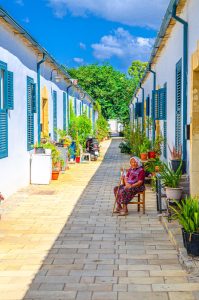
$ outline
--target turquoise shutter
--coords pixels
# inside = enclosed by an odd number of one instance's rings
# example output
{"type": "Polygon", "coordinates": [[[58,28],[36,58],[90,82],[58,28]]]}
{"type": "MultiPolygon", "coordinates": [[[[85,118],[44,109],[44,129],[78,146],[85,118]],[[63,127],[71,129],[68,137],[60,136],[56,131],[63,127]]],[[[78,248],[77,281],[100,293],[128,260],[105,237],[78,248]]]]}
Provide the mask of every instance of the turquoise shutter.
{"type": "Polygon", "coordinates": [[[66,112],[67,114],[66,107],[66,93],[63,93],[63,129],[66,130],[66,112]]]}
{"type": "Polygon", "coordinates": [[[180,60],[176,65],[176,106],[175,125],[175,145],[177,150],[178,150],[182,143],[182,59],[180,59],[180,60]]]}
{"type": "Polygon", "coordinates": [[[36,113],[36,84],[32,83],[31,85],[32,95],[32,107],[31,110],[32,108],[32,113],[36,113]]]}
{"type": "Polygon", "coordinates": [[[158,113],[159,113],[158,108],[158,97],[159,95],[158,90],[153,90],[152,94],[153,92],[153,114],[154,120],[158,120],[158,116],[159,118],[158,113]]]}
{"type": "Polygon", "coordinates": [[[14,108],[14,99],[13,84],[14,84],[13,81],[13,72],[8,71],[7,78],[7,95],[8,95],[7,99],[8,97],[7,102],[7,107],[9,110],[13,110],[14,108]]]}
{"type": "Polygon", "coordinates": [[[162,103],[162,110],[161,115],[163,121],[164,119],[163,128],[164,143],[163,146],[163,154],[166,159],[167,157],[167,85],[165,82],[163,90],[162,103]]]}
{"type": "Polygon", "coordinates": [[[57,92],[55,91],[53,91],[53,137],[54,141],[57,141],[57,92]]]}
{"type": "Polygon", "coordinates": [[[166,87],[159,89],[158,92],[158,120],[166,120],[166,87]]]}
{"type": "Polygon", "coordinates": [[[27,77],[27,150],[29,151],[33,148],[34,142],[34,116],[32,108],[33,97],[32,94],[33,83],[33,79],[29,77],[27,77]]]}
{"type": "Polygon", "coordinates": [[[6,109],[0,109],[0,159],[8,156],[8,115],[6,109]]]}
{"type": "Polygon", "coordinates": [[[76,116],[77,114],[77,100],[75,96],[74,101],[74,110],[76,116]]]}

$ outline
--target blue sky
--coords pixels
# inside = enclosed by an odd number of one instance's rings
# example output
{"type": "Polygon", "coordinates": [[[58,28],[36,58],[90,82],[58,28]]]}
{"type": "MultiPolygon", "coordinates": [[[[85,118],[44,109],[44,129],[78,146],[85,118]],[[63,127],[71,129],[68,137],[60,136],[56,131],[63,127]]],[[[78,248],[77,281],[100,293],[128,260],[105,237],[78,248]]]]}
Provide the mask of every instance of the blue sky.
{"type": "Polygon", "coordinates": [[[121,71],[126,72],[132,61],[136,59],[147,61],[158,30],[169,2],[169,0],[0,0],[0,5],[45,48],[59,63],[64,64],[70,67],[75,67],[84,64],[108,62],[121,71]]]}

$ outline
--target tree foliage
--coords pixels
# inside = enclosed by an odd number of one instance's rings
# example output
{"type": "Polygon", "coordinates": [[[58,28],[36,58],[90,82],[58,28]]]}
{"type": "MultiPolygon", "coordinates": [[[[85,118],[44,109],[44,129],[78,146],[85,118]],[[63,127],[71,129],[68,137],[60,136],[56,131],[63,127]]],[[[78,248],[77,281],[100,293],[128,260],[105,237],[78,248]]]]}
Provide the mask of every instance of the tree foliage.
{"type": "Polygon", "coordinates": [[[132,77],[133,81],[133,85],[132,90],[133,88],[133,94],[139,82],[143,76],[146,69],[148,63],[147,62],[143,62],[138,60],[135,61],[134,60],[128,70],[128,74],[132,77]]]}
{"type": "Polygon", "coordinates": [[[102,65],[94,64],[82,66],[78,68],[71,68],[66,70],[72,78],[77,78],[78,82],[87,93],[96,101],[101,105],[102,115],[107,119],[117,119],[124,123],[129,120],[129,103],[131,99],[133,93],[132,88],[132,79],[127,77],[126,75],[114,69],[111,65],[107,64],[102,65]]]}

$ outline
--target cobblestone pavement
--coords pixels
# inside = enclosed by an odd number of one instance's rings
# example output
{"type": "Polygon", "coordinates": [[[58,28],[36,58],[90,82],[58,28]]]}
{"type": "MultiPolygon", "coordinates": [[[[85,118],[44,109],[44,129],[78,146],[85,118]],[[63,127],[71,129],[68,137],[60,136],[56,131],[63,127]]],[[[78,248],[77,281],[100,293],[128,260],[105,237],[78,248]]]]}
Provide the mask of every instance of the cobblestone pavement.
{"type": "MultiPolygon", "coordinates": [[[[128,156],[119,153],[118,146],[119,140],[115,139],[111,144],[102,163],[100,161],[91,163],[72,166],[59,180],[48,186],[31,186],[17,193],[8,199],[3,207],[4,211],[0,223],[0,300],[34,300],[38,299],[47,300],[134,300],[144,299],[151,300],[189,300],[198,299],[199,283],[190,280],[189,276],[182,268],[178,261],[177,253],[172,245],[166,232],[160,223],[156,211],[155,195],[147,189],[146,202],[146,215],[137,213],[135,205],[131,206],[129,215],[125,217],[113,216],[111,214],[114,199],[112,190],[119,177],[119,170],[122,165],[128,165],[128,156]]],[[[104,148],[108,147],[110,142],[104,142],[104,148]]]]}

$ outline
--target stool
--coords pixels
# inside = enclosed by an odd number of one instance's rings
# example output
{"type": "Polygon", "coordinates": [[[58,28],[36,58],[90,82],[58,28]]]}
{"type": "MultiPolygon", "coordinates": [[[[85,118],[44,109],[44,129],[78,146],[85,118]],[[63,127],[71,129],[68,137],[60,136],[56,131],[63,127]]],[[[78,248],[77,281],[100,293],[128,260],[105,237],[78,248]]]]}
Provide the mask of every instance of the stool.
{"type": "Polygon", "coordinates": [[[135,197],[138,197],[138,200],[137,201],[133,201],[134,199],[134,198],[127,204],[137,204],[137,209],[139,213],[140,209],[140,206],[142,206],[143,210],[143,214],[145,214],[145,191],[141,192],[140,192],[135,195],[135,197]]]}
{"type": "Polygon", "coordinates": [[[85,152],[87,153],[82,153],[81,156],[81,162],[83,161],[86,162],[84,161],[89,162],[91,161],[91,158],[90,153],[85,152]]]}

